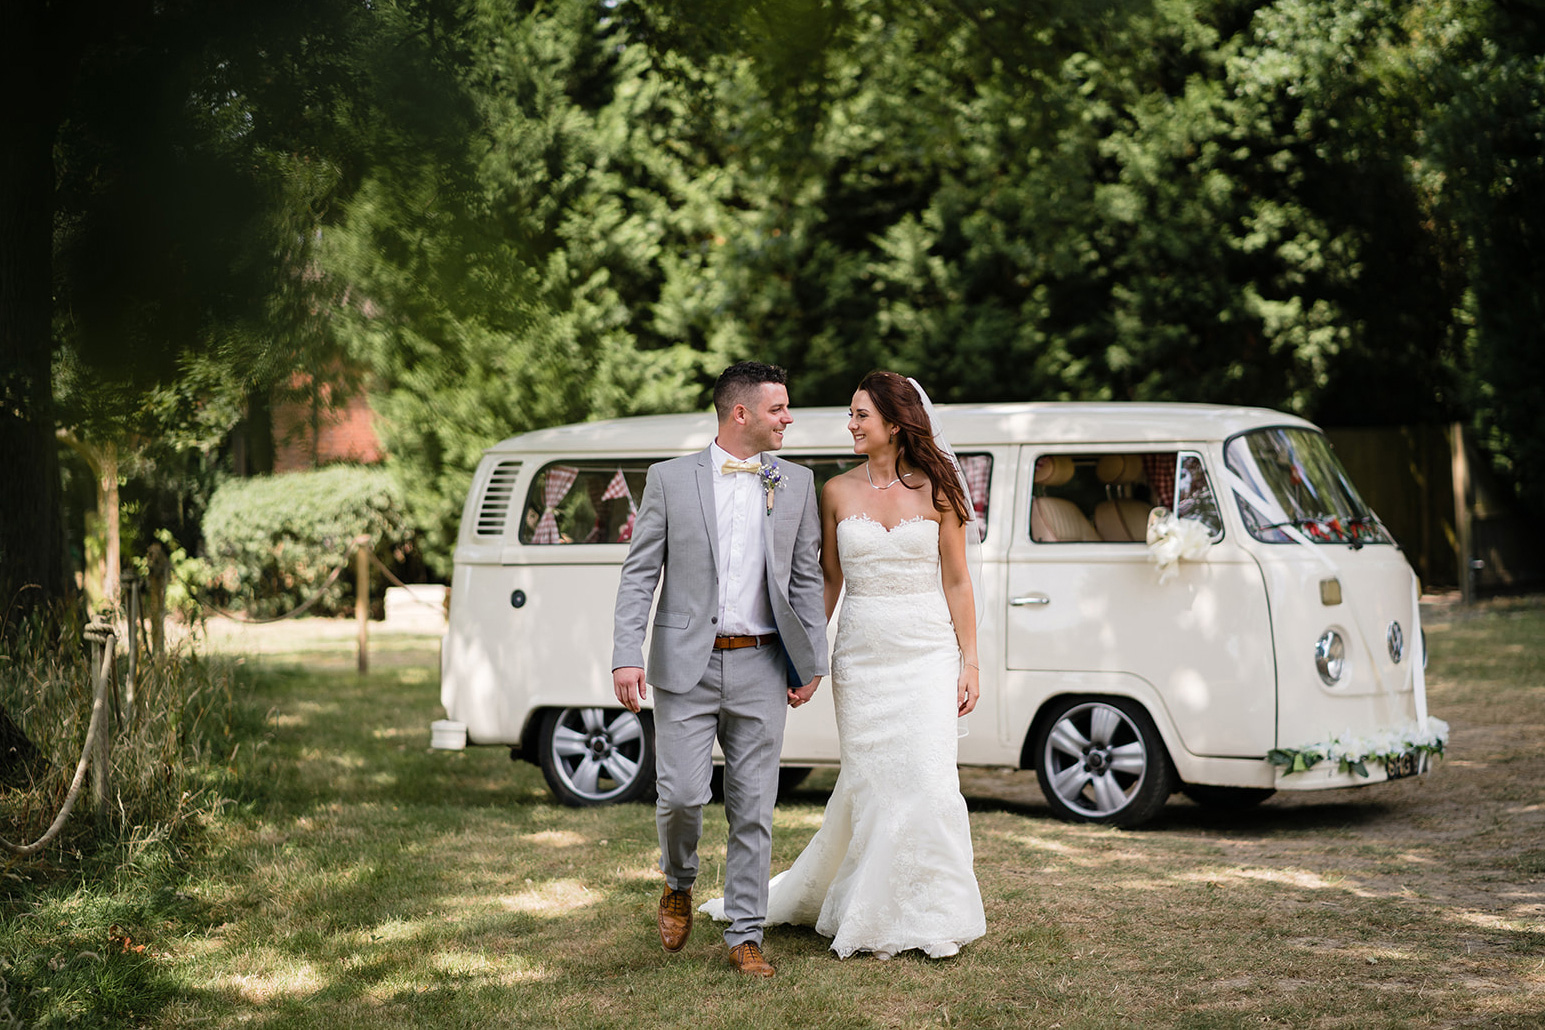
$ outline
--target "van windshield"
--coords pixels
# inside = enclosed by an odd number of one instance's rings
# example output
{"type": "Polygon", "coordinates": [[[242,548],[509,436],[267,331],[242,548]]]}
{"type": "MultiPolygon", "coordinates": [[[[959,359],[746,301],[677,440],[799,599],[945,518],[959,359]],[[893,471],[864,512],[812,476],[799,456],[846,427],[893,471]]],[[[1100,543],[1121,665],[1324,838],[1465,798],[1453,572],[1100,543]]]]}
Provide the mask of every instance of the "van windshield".
{"type": "Polygon", "coordinates": [[[1280,528],[1289,524],[1317,543],[1344,543],[1356,547],[1364,544],[1393,542],[1370,508],[1362,500],[1325,437],[1317,431],[1293,427],[1276,427],[1247,432],[1230,440],[1225,451],[1226,464],[1266,505],[1267,511],[1236,491],[1236,498],[1245,526],[1257,540],[1283,544],[1293,539],[1280,528]]]}

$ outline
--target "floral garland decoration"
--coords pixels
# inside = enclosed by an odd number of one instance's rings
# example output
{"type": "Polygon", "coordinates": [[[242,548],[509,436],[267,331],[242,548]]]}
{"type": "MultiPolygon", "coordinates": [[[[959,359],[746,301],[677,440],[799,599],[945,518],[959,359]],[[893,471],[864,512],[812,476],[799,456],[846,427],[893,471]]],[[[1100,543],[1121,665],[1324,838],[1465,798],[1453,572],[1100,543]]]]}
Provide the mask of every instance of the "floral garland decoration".
{"type": "Polygon", "coordinates": [[[1449,731],[1449,725],[1441,719],[1429,718],[1426,733],[1412,723],[1401,730],[1389,731],[1365,737],[1354,736],[1350,732],[1322,743],[1295,748],[1271,749],[1266,757],[1273,766],[1286,769],[1288,774],[1304,772],[1324,761],[1335,761],[1340,772],[1354,772],[1363,777],[1369,777],[1366,762],[1396,759],[1411,752],[1443,756],[1449,731]]]}
{"type": "Polygon", "coordinates": [[[762,463],[758,471],[758,476],[765,488],[766,494],[766,514],[770,517],[773,512],[774,495],[776,490],[786,485],[784,476],[776,461],[768,463],[762,463]]]}

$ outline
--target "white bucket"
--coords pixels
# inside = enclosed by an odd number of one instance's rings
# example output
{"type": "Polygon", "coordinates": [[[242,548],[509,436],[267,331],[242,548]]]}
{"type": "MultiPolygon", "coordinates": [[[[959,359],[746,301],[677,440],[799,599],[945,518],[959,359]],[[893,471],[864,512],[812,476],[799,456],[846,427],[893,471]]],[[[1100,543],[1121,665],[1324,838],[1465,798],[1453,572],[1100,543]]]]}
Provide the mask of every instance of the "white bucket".
{"type": "Polygon", "coordinates": [[[438,720],[431,723],[432,738],[431,747],[436,749],[461,750],[466,747],[467,728],[465,723],[447,720],[438,720]]]}

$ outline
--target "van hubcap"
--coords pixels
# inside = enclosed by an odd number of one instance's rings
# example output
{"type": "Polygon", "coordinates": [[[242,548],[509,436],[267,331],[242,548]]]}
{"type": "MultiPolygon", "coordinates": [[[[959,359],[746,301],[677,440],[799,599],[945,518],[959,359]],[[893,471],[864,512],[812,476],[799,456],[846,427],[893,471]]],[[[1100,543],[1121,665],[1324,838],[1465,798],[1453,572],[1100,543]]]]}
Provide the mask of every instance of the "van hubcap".
{"type": "Polygon", "coordinates": [[[637,780],[642,771],[640,765],[644,751],[644,736],[642,723],[637,714],[624,710],[595,708],[563,709],[553,732],[551,746],[555,769],[569,790],[590,800],[604,800],[624,792],[637,780]]]}
{"type": "Polygon", "coordinates": [[[1097,818],[1112,815],[1128,805],[1142,785],[1149,760],[1144,740],[1133,722],[1121,710],[1104,703],[1090,702],[1071,709],[1059,718],[1048,736],[1042,761],[1052,787],[1063,803],[1082,815],[1097,818]]]}

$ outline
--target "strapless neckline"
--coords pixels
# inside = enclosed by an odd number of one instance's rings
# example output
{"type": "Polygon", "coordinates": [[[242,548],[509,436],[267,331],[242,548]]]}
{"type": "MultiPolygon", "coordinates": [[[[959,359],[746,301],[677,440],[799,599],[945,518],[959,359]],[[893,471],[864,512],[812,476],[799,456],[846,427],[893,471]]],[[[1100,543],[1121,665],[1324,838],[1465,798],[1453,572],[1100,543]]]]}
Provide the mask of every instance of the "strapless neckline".
{"type": "Polygon", "coordinates": [[[846,517],[839,521],[838,525],[849,523],[866,524],[878,527],[887,534],[891,534],[907,526],[926,523],[938,524],[937,520],[931,519],[924,515],[920,515],[901,520],[895,526],[887,527],[881,522],[873,518],[866,513],[861,512],[846,517]]]}

